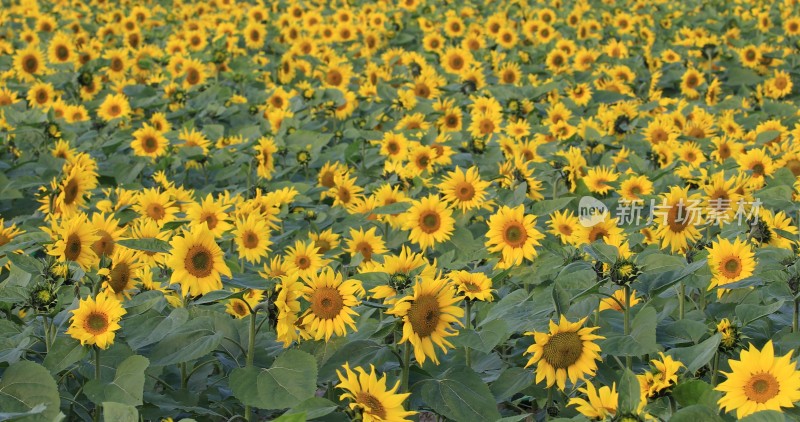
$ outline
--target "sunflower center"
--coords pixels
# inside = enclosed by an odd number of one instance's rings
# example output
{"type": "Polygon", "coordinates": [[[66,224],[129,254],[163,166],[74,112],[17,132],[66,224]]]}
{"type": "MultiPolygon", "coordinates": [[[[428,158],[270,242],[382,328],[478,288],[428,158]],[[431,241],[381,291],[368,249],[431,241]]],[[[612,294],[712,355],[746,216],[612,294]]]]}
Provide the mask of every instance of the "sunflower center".
{"type": "Polygon", "coordinates": [[[580,335],[575,332],[561,332],[551,336],[547,344],[543,345],[543,359],[556,369],[565,369],[576,363],[582,354],[583,350],[583,344],[580,335]]]}
{"type": "Polygon", "coordinates": [[[113,58],[111,61],[110,66],[111,70],[115,72],[119,72],[123,70],[124,65],[122,60],[118,58],[113,58]]]}
{"type": "Polygon", "coordinates": [[[166,213],[165,209],[160,204],[152,203],[147,208],[147,213],[150,218],[157,221],[162,219],[165,217],[166,213]]]}
{"type": "Polygon", "coordinates": [[[320,178],[322,180],[320,181],[321,185],[327,188],[331,188],[336,185],[335,184],[334,177],[334,172],[330,171],[326,171],[325,174],[324,172],[320,178]]]}
{"type": "Polygon", "coordinates": [[[385,420],[387,417],[387,413],[385,408],[378,398],[371,394],[362,391],[358,393],[356,397],[356,401],[362,405],[367,408],[369,414],[376,416],[381,420],[385,420]]]}
{"type": "Polygon", "coordinates": [[[473,186],[469,183],[464,182],[458,185],[456,189],[456,197],[461,201],[467,201],[472,200],[475,194],[475,190],[473,186]]]}
{"type": "Polygon", "coordinates": [[[217,226],[219,221],[215,214],[211,213],[204,213],[203,215],[202,213],[200,220],[205,222],[210,230],[212,230],[217,226]]]}
{"type": "Polygon", "coordinates": [[[343,79],[343,77],[339,71],[337,70],[329,70],[326,76],[326,80],[329,84],[334,86],[338,86],[342,83],[343,79]]]}
{"type": "Polygon", "coordinates": [[[678,222],[679,215],[683,213],[684,208],[682,205],[678,204],[670,207],[667,215],[667,219],[668,225],[671,231],[675,233],[679,233],[684,231],[688,227],[690,220],[687,216],[681,216],[682,220],[678,222]]]}
{"type": "Polygon", "coordinates": [[[738,257],[733,256],[728,258],[720,265],[720,269],[724,276],[728,278],[736,278],[741,272],[742,266],[738,257]]]}
{"type": "Polygon", "coordinates": [[[199,278],[203,278],[208,276],[211,274],[213,267],[213,257],[211,251],[204,246],[200,245],[194,245],[189,250],[184,261],[186,271],[193,276],[199,278]]]}
{"type": "Polygon", "coordinates": [[[439,215],[434,211],[428,211],[421,214],[419,220],[421,230],[426,233],[433,233],[440,229],[441,221],[439,215]]]}
{"type": "Polygon", "coordinates": [[[238,315],[247,315],[248,311],[244,305],[243,302],[239,301],[235,301],[232,305],[232,310],[238,315]]]}
{"type": "Polygon", "coordinates": [[[158,144],[157,140],[153,137],[152,136],[148,136],[144,138],[142,142],[143,148],[147,153],[151,153],[155,152],[158,148],[158,144]]]}
{"type": "Polygon", "coordinates": [[[524,245],[528,237],[527,232],[524,226],[518,222],[510,222],[504,227],[503,232],[503,238],[504,242],[514,248],[524,245]]]}
{"type": "Polygon", "coordinates": [[[315,290],[311,297],[311,308],[313,313],[320,319],[333,319],[337,317],[344,306],[344,301],[338,289],[331,287],[322,287],[315,290]]]}
{"type": "Polygon", "coordinates": [[[800,159],[794,158],[787,160],[785,167],[789,169],[793,174],[795,176],[800,176],[800,159]]]}
{"type": "Polygon", "coordinates": [[[56,47],[55,52],[56,56],[59,60],[64,61],[68,59],[69,57],[69,51],[67,47],[62,45],[60,45],[56,47]]]}
{"type": "Polygon", "coordinates": [[[79,183],[75,178],[71,178],[64,188],[64,205],[70,205],[77,199],[79,191],[79,183]]]}
{"type": "Polygon", "coordinates": [[[342,203],[346,204],[350,203],[351,199],[351,194],[348,188],[344,187],[340,187],[338,191],[338,196],[340,200],[342,203]]]}
{"type": "Polygon", "coordinates": [[[39,62],[37,58],[34,56],[28,56],[24,58],[23,63],[23,67],[26,73],[34,73],[38,70],[39,66],[39,62]]]}
{"type": "Polygon", "coordinates": [[[244,246],[249,249],[255,249],[259,244],[259,237],[252,231],[247,231],[243,234],[242,238],[244,246]]]}
{"type": "Polygon", "coordinates": [[[65,254],[65,258],[70,261],[77,261],[80,256],[82,247],[80,236],[74,233],[68,236],[66,241],[65,254]]]}
{"type": "Polygon", "coordinates": [[[436,329],[441,316],[441,312],[437,298],[429,294],[422,294],[412,302],[411,306],[408,312],[408,319],[414,332],[421,337],[429,337],[436,329]]]}
{"type": "Polygon", "coordinates": [[[103,230],[98,230],[97,233],[100,237],[92,246],[93,251],[99,256],[110,256],[114,249],[115,244],[113,239],[109,233],[103,230]]]}
{"type": "Polygon", "coordinates": [[[114,266],[110,273],[108,282],[112,289],[116,293],[120,293],[124,291],[128,285],[130,278],[130,267],[126,262],[121,262],[114,266]]]}
{"type": "Polygon", "coordinates": [[[763,176],[765,169],[764,164],[762,163],[755,163],[751,168],[752,171],[754,176],[759,177],[759,176],[763,176]]]}
{"type": "Polygon", "coordinates": [[[458,56],[455,56],[450,58],[449,63],[450,67],[454,69],[455,70],[459,70],[463,68],[464,64],[464,62],[462,58],[458,56]]]}
{"type": "Polygon", "coordinates": [[[296,259],[296,264],[300,269],[304,270],[310,267],[311,263],[311,261],[308,257],[304,256],[301,256],[296,259]]]}
{"type": "Polygon", "coordinates": [[[315,245],[318,249],[318,254],[323,254],[331,250],[332,249],[332,245],[328,240],[319,238],[321,239],[319,239],[315,241],[315,245]]]}
{"type": "Polygon", "coordinates": [[[754,374],[744,387],[744,392],[747,398],[758,403],[764,403],[778,395],[780,392],[780,383],[772,374],[766,373],[754,374]]]}
{"type": "Polygon", "coordinates": [[[200,78],[200,74],[197,70],[193,68],[189,68],[187,71],[186,81],[191,85],[195,85],[199,82],[200,78]]]}
{"type": "Polygon", "coordinates": [[[365,261],[371,261],[371,259],[373,252],[372,246],[369,243],[365,242],[361,242],[355,247],[356,251],[362,254],[364,262],[365,261]]]}
{"type": "Polygon", "coordinates": [[[96,336],[104,333],[107,331],[109,324],[107,315],[101,313],[95,312],[91,312],[86,318],[84,324],[84,329],[89,333],[96,336]]]}
{"type": "Polygon", "coordinates": [[[110,106],[109,111],[109,115],[113,116],[117,116],[121,114],[121,109],[119,105],[115,104],[114,104],[110,106]]]}

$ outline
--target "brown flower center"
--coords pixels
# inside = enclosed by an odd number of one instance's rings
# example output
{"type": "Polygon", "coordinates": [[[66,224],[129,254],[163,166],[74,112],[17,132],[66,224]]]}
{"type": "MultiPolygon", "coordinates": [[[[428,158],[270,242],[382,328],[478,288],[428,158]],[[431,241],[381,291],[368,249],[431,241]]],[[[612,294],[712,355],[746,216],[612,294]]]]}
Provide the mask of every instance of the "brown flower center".
{"type": "Polygon", "coordinates": [[[719,268],[721,272],[725,277],[730,279],[734,279],[738,277],[742,270],[742,266],[739,258],[735,256],[730,256],[725,260],[721,263],[719,268]]]}
{"type": "Polygon", "coordinates": [[[242,238],[242,242],[245,248],[252,249],[257,248],[259,244],[259,238],[257,234],[252,231],[247,231],[243,232],[242,238]]]}
{"type": "Polygon", "coordinates": [[[84,322],[84,329],[89,333],[95,336],[103,334],[107,331],[109,324],[107,315],[101,313],[95,312],[91,312],[86,318],[84,322]]]}
{"type": "Polygon", "coordinates": [[[339,315],[344,306],[344,301],[338,289],[326,286],[326,287],[317,288],[313,293],[311,297],[311,309],[315,316],[321,319],[334,319],[339,315]]]}
{"type": "Polygon", "coordinates": [[[437,298],[429,294],[422,294],[413,301],[407,315],[409,321],[414,332],[421,337],[429,337],[436,329],[440,320],[441,312],[437,298]]]}
{"type": "Polygon", "coordinates": [[[441,226],[441,219],[439,215],[436,211],[425,211],[420,215],[419,220],[419,226],[422,231],[429,234],[438,231],[441,226]]]}
{"type": "Polygon", "coordinates": [[[557,369],[566,369],[577,362],[582,354],[583,350],[583,344],[580,335],[575,332],[561,332],[551,336],[547,344],[543,345],[543,359],[552,366],[557,369]]]}
{"type": "Polygon", "coordinates": [[[189,250],[184,261],[185,268],[193,277],[202,278],[209,276],[212,272],[213,268],[213,257],[211,251],[202,245],[194,245],[189,250]]]}
{"type": "Polygon", "coordinates": [[[81,240],[78,234],[73,233],[68,236],[66,240],[65,255],[66,260],[71,261],[77,261],[80,256],[82,248],[81,240]]]}
{"type": "Polygon", "coordinates": [[[514,248],[520,247],[524,245],[528,237],[527,232],[524,226],[519,222],[514,221],[507,223],[503,230],[503,238],[504,242],[514,248]]]}
{"type": "Polygon", "coordinates": [[[463,182],[456,186],[455,195],[458,200],[463,201],[469,201],[473,199],[475,195],[475,189],[473,185],[467,182],[463,182]]]}
{"type": "Polygon", "coordinates": [[[39,68],[39,62],[37,58],[33,55],[28,55],[23,58],[22,63],[23,70],[27,73],[35,73],[39,68]]]}
{"type": "Polygon", "coordinates": [[[128,285],[130,280],[130,276],[131,270],[129,265],[124,262],[120,262],[115,265],[110,272],[108,282],[110,286],[115,293],[120,293],[124,291],[128,285]]]}
{"type": "Polygon", "coordinates": [[[64,188],[63,190],[64,194],[64,204],[68,206],[73,204],[78,197],[79,191],[79,183],[75,178],[71,178],[64,188]]]}
{"type": "Polygon", "coordinates": [[[764,403],[778,395],[780,392],[780,383],[771,373],[761,373],[753,375],[744,387],[744,392],[747,398],[758,403],[764,403]]]}
{"type": "Polygon", "coordinates": [[[99,256],[110,256],[113,252],[115,246],[115,242],[109,233],[104,230],[98,230],[97,233],[100,237],[92,246],[92,250],[99,256]]]}
{"type": "Polygon", "coordinates": [[[356,400],[361,405],[366,408],[367,413],[376,416],[380,420],[385,420],[387,416],[387,413],[385,408],[378,398],[369,393],[363,392],[364,391],[357,393],[356,400]]]}

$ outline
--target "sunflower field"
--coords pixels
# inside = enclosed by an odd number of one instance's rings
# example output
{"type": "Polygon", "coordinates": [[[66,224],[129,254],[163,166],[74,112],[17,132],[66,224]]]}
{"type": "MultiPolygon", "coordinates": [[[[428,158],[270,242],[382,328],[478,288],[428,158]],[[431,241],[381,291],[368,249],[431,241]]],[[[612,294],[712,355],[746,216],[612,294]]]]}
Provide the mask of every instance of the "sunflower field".
{"type": "Polygon", "coordinates": [[[751,0],[324,1],[312,0],[0,0],[0,421],[588,421],[800,421],[800,254],[800,95],[800,2],[751,0]]]}

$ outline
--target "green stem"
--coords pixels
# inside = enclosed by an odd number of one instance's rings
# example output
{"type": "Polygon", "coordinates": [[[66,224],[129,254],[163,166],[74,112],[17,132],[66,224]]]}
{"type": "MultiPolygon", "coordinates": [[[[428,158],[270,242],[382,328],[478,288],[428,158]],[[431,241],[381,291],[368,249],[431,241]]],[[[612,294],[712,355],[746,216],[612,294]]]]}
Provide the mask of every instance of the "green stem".
{"type": "MultiPolygon", "coordinates": [[[[624,333],[626,336],[630,334],[630,286],[626,284],[623,288],[624,292],[624,300],[625,304],[624,311],[624,333]]],[[[626,356],[626,365],[627,369],[631,369],[632,365],[632,356],[626,356]]]]}
{"type": "Polygon", "coordinates": [[[552,404],[553,387],[549,387],[551,388],[547,388],[547,396],[545,406],[544,408],[545,412],[545,420],[549,420],[550,418],[550,414],[549,410],[552,404]]]}
{"type": "MultiPolygon", "coordinates": [[[[464,325],[466,330],[471,329],[471,313],[472,301],[466,298],[465,302],[465,306],[464,325]]],[[[467,346],[465,346],[465,363],[467,367],[471,367],[471,349],[467,346]]]]}
{"type": "MultiPolygon", "coordinates": [[[[99,382],[101,377],[100,362],[100,349],[95,345],[93,348],[94,352],[95,374],[95,379],[99,382]]],[[[93,419],[95,422],[99,422],[100,420],[101,407],[98,403],[95,408],[93,419]]]]}
{"type": "MultiPolygon", "coordinates": [[[[252,309],[250,316],[250,322],[249,337],[247,354],[246,359],[246,367],[252,367],[254,360],[255,344],[255,340],[257,329],[256,321],[257,315],[257,309],[252,309]]],[[[249,405],[246,405],[244,411],[245,419],[250,422],[252,419],[251,409],[249,405]]]]}
{"type": "Polygon", "coordinates": [[[686,287],[684,283],[680,282],[679,294],[678,298],[679,302],[679,318],[680,320],[684,319],[685,313],[685,299],[686,287]]]}
{"type": "Polygon", "coordinates": [[[186,362],[182,362],[180,365],[181,379],[181,389],[187,389],[188,385],[188,379],[186,366],[186,362]]]}
{"type": "Polygon", "coordinates": [[[713,363],[713,367],[711,379],[711,383],[712,387],[717,385],[717,380],[719,369],[719,351],[715,352],[713,363]]]}
{"type": "Polygon", "coordinates": [[[50,350],[50,324],[48,319],[47,316],[43,316],[44,339],[45,347],[48,354],[50,350]]]}
{"type": "Polygon", "coordinates": [[[401,385],[401,392],[408,392],[408,387],[410,367],[411,349],[410,341],[406,341],[405,345],[404,356],[402,364],[401,385]]]}
{"type": "Polygon", "coordinates": [[[800,300],[799,302],[797,298],[795,298],[794,303],[793,313],[792,328],[792,333],[794,333],[798,332],[798,318],[800,315],[800,300]]]}

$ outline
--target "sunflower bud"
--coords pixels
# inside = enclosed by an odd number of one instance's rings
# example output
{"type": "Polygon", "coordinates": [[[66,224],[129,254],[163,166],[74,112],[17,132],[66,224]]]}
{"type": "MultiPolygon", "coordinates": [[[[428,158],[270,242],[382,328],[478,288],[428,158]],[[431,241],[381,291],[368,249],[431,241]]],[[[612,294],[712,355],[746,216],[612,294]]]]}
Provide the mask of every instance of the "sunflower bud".
{"type": "Polygon", "coordinates": [[[399,292],[403,290],[409,286],[411,281],[410,277],[406,274],[402,273],[396,273],[391,276],[390,280],[390,284],[392,288],[399,292]]]}
{"type": "Polygon", "coordinates": [[[480,138],[473,138],[470,143],[470,147],[472,151],[479,154],[484,152],[486,148],[486,142],[484,139],[480,138]]]}
{"type": "Polygon", "coordinates": [[[477,87],[475,82],[471,80],[468,80],[463,82],[460,91],[465,95],[470,95],[476,91],[477,87]]]}
{"type": "Polygon", "coordinates": [[[54,309],[57,304],[57,296],[51,287],[43,285],[36,285],[30,292],[28,300],[28,305],[36,311],[42,313],[48,313],[54,309]]]}
{"type": "Polygon", "coordinates": [[[612,282],[619,285],[626,285],[634,281],[641,272],[637,265],[627,259],[623,259],[614,263],[609,272],[610,277],[612,282]]]}
{"type": "Polygon", "coordinates": [[[307,165],[311,160],[311,153],[305,150],[300,150],[296,155],[296,159],[299,164],[303,165],[307,165]]]}

